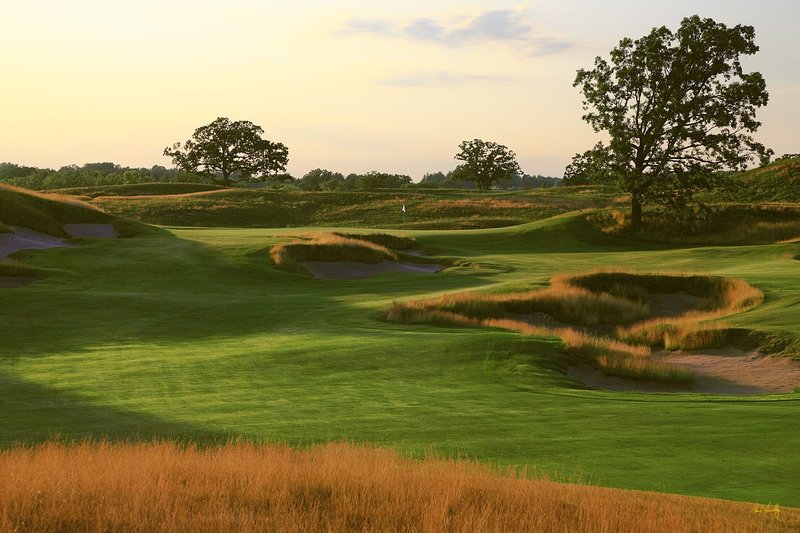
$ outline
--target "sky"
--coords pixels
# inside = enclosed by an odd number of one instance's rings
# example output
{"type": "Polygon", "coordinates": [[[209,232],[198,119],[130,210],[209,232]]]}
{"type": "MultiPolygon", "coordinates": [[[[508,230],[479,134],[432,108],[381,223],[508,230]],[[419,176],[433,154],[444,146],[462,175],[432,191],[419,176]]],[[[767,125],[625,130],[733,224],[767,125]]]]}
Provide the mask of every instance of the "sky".
{"type": "Polygon", "coordinates": [[[574,154],[586,150],[601,138],[581,118],[581,94],[572,85],[577,69],[591,67],[596,56],[606,56],[622,37],[640,38],[658,25],[676,29],[682,18],[696,14],[730,25],[754,25],[759,52],[742,60],[746,71],[760,71],[766,79],[771,102],[757,114],[763,125],[754,136],[779,154],[800,152],[800,31],[800,0],[594,0],[485,1],[281,0],[29,0],[22,2],[1,0],[0,11],[0,161],[43,167],[111,161],[128,166],[172,165],[162,153],[166,146],[188,139],[196,128],[221,117],[254,122],[265,130],[265,138],[289,146],[289,172],[298,178],[315,167],[346,173],[374,170],[411,175],[415,180],[430,172],[452,170],[460,141],[479,137],[511,147],[525,173],[560,176],[574,154]]]}

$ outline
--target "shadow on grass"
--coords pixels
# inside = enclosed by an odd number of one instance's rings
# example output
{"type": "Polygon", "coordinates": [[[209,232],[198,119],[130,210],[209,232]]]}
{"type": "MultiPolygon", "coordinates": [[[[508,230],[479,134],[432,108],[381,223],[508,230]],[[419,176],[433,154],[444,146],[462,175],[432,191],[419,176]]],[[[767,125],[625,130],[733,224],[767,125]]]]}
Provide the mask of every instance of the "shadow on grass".
{"type": "Polygon", "coordinates": [[[145,441],[157,438],[185,442],[213,444],[227,442],[233,436],[211,431],[192,425],[163,419],[150,415],[95,405],[88,400],[73,394],[55,390],[0,374],[0,449],[19,444],[30,444],[47,440],[74,441],[107,439],[108,440],[145,441]]]}
{"type": "Polygon", "coordinates": [[[56,249],[24,254],[26,267],[50,269],[47,278],[26,288],[4,291],[0,314],[3,336],[0,346],[0,359],[80,352],[99,346],[122,346],[131,344],[181,342],[219,338],[226,339],[272,331],[292,333],[313,332],[332,316],[368,321],[375,311],[362,308],[375,301],[375,310],[385,301],[443,290],[461,290],[486,284],[496,272],[491,271],[425,276],[409,274],[386,275],[364,280],[339,281],[319,280],[283,272],[271,266],[265,248],[254,245],[253,250],[234,255],[202,243],[178,238],[171,234],[154,233],[144,236],[110,242],[92,242],[80,248],[66,250],[56,249]]]}

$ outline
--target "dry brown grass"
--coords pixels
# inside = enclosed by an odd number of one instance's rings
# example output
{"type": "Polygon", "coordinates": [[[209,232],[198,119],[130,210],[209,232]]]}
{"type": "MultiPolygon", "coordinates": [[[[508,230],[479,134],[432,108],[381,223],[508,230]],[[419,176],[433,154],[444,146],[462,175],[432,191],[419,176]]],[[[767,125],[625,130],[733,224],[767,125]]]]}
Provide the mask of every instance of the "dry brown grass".
{"type": "Polygon", "coordinates": [[[469,199],[446,199],[429,202],[426,206],[433,210],[468,209],[538,209],[550,207],[546,203],[499,198],[485,198],[475,199],[471,198],[469,199]]]}
{"type": "Polygon", "coordinates": [[[392,321],[461,324],[501,328],[529,335],[560,337],[570,351],[597,363],[604,373],[628,378],[669,382],[687,382],[692,380],[690,372],[649,359],[650,346],[664,346],[668,349],[688,349],[708,347],[718,343],[726,330],[722,324],[708,324],[707,321],[755,307],[763,300],[763,292],[740,279],[670,273],[638,274],[615,269],[600,269],[580,274],[557,274],[552,277],[550,287],[540,290],[503,294],[453,293],[430,299],[393,304],[386,315],[392,321]],[[693,310],[676,317],[647,318],[648,308],[647,301],[649,292],[678,292],[687,290],[707,303],[702,310],[693,310]],[[546,313],[561,321],[586,326],[637,321],[631,325],[618,327],[614,339],[588,333],[574,327],[542,327],[517,319],[514,314],[546,313]]]}
{"type": "Polygon", "coordinates": [[[431,299],[403,304],[419,310],[437,310],[456,313],[471,318],[492,318],[512,314],[528,314],[536,312],[546,313],[564,322],[592,326],[599,324],[627,322],[646,317],[646,309],[644,305],[608,294],[599,294],[584,288],[571,285],[566,277],[557,275],[553,277],[550,288],[514,293],[494,294],[460,293],[450,294],[431,299]]]}
{"type": "Polygon", "coordinates": [[[620,327],[617,331],[617,337],[628,342],[646,344],[651,346],[662,345],[667,349],[692,349],[712,346],[718,337],[717,333],[725,329],[724,324],[708,322],[728,315],[750,309],[760,304],[764,296],[762,291],[737,278],[719,278],[713,293],[708,295],[713,307],[704,311],[692,311],[677,317],[662,317],[645,320],[628,327],[620,327]]]}
{"type": "Polygon", "coordinates": [[[100,207],[93,205],[74,196],[54,193],[48,193],[31,190],[6,184],[0,183],[0,189],[5,189],[9,191],[47,200],[56,201],[71,205],[102,212],[100,207]]]}
{"type": "Polygon", "coordinates": [[[385,260],[391,260],[395,261],[399,258],[395,252],[384,246],[365,240],[341,235],[335,233],[317,234],[310,237],[297,239],[290,243],[277,244],[270,249],[270,255],[275,264],[282,267],[304,261],[358,261],[370,263],[375,263],[385,260]]]}
{"type": "Polygon", "coordinates": [[[622,355],[609,354],[597,357],[597,363],[604,374],[640,380],[645,380],[675,383],[686,383],[694,381],[694,377],[691,372],[672,364],[657,362],[644,358],[639,358],[622,355]]]}
{"type": "Polygon", "coordinates": [[[77,531],[493,531],[679,532],[790,531],[800,527],[800,510],[727,501],[556,483],[510,472],[500,473],[482,464],[433,458],[415,462],[392,451],[344,444],[329,444],[304,451],[283,447],[239,443],[203,449],[167,443],[137,444],[76,444],[45,444],[32,449],[16,449],[0,453],[0,529],[6,531],[72,532],[77,531]]]}

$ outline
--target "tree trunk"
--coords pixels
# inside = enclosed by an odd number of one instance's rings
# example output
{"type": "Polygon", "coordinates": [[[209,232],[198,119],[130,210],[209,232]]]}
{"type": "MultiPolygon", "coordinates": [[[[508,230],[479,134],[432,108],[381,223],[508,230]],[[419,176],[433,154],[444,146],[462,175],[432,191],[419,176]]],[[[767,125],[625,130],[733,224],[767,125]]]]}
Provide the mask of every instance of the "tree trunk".
{"type": "Polygon", "coordinates": [[[638,194],[632,194],[631,199],[631,233],[634,235],[638,234],[641,227],[642,219],[642,211],[641,200],[638,194]]]}

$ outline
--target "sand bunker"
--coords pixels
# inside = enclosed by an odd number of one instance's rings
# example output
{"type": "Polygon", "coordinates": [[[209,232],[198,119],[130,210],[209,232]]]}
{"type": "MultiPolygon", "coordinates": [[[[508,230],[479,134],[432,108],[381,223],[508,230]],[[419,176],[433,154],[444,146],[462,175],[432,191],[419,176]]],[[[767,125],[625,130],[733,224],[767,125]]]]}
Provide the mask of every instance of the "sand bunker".
{"type": "Polygon", "coordinates": [[[71,246],[65,243],[63,239],[46,234],[20,227],[15,227],[15,233],[0,233],[0,259],[5,259],[11,254],[17,251],[27,249],[44,249],[56,247],[71,246]]]}
{"type": "MultiPolygon", "coordinates": [[[[6,259],[9,255],[20,250],[35,249],[47,249],[57,247],[72,247],[77,245],[67,243],[61,238],[21,227],[14,227],[15,233],[0,233],[0,260],[6,259]]],[[[89,237],[116,238],[119,234],[111,224],[65,224],[64,229],[73,237],[89,237]]],[[[0,276],[0,288],[16,288],[23,287],[38,280],[38,278],[26,276],[0,276]]]]}
{"type": "MultiPolygon", "coordinates": [[[[27,249],[46,249],[56,247],[69,247],[75,245],[64,243],[64,239],[47,234],[21,227],[14,227],[16,233],[0,233],[0,259],[4,259],[16,251],[27,249]]],[[[84,237],[116,238],[119,234],[112,224],[65,224],[64,228],[73,238],[84,237]]]]}
{"type": "Polygon", "coordinates": [[[434,273],[444,269],[443,265],[418,263],[385,261],[378,263],[366,263],[350,261],[331,262],[311,261],[298,263],[312,274],[315,278],[324,279],[362,279],[389,272],[402,273],[434,273]]]}
{"type": "Polygon", "coordinates": [[[651,317],[673,317],[682,315],[688,312],[700,309],[707,302],[704,299],[684,292],[664,293],[653,292],[648,294],[647,302],[649,307],[649,313],[651,317]]]}
{"type": "Polygon", "coordinates": [[[120,235],[113,225],[109,224],[84,224],[65,224],[64,229],[74,238],[90,237],[97,238],[116,238],[120,235]]]}
{"type": "Polygon", "coordinates": [[[604,375],[597,366],[589,365],[568,368],[566,372],[567,376],[592,388],[620,391],[663,392],[690,392],[739,395],[756,394],[790,393],[800,387],[800,362],[777,356],[765,356],[757,352],[747,351],[731,346],[721,348],[685,351],[664,351],[653,354],[652,359],[657,362],[667,363],[686,368],[692,372],[695,377],[694,383],[686,384],[643,381],[604,375]]]}

